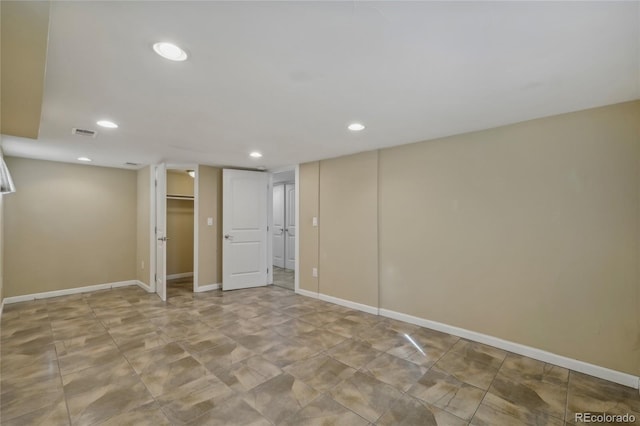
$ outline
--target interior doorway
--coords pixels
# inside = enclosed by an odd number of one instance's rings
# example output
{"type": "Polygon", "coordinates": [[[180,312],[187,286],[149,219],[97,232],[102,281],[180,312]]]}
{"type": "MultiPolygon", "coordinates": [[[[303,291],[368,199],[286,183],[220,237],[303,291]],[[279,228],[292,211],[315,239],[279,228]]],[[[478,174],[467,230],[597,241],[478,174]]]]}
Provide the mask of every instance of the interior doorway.
{"type": "Polygon", "coordinates": [[[272,173],[272,200],[273,216],[272,249],[273,280],[274,285],[295,291],[296,255],[296,237],[297,233],[296,214],[296,188],[295,169],[272,173]]]}
{"type": "Polygon", "coordinates": [[[166,179],[166,234],[167,238],[166,245],[166,262],[167,298],[194,291],[195,251],[195,170],[187,169],[174,169],[168,168],[166,179]]]}

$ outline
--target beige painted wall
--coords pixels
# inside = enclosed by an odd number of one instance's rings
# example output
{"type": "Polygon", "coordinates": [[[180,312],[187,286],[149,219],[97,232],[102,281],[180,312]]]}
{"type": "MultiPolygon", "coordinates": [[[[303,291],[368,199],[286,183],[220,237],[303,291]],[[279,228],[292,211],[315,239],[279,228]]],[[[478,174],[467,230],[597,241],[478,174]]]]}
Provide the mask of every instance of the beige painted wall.
{"type": "Polygon", "coordinates": [[[135,171],[9,157],[5,158],[17,188],[17,192],[3,199],[5,209],[4,226],[5,235],[4,282],[5,297],[136,279],[136,199],[137,177],[135,171]]]}
{"type": "Polygon", "coordinates": [[[194,272],[194,200],[179,200],[167,199],[167,235],[169,239],[167,242],[167,275],[169,275],[194,272]]]}
{"type": "Polygon", "coordinates": [[[48,36],[50,1],[36,1],[30,2],[5,0],[0,3],[1,12],[0,25],[1,80],[0,84],[2,88],[0,105],[1,123],[1,133],[30,138],[38,138],[42,103],[48,36]]]}
{"type": "Polygon", "coordinates": [[[299,168],[299,218],[298,231],[300,234],[299,241],[300,245],[299,250],[299,288],[316,293],[318,292],[318,278],[312,276],[312,269],[319,267],[318,250],[319,228],[312,226],[313,217],[319,217],[319,162],[314,162],[301,164],[299,168]]]}
{"type": "MultiPolygon", "coordinates": [[[[640,374],[640,138],[640,101],[556,116],[458,136],[379,150],[379,166],[374,170],[373,152],[320,162],[320,293],[326,294],[476,331],[627,373],[640,374]],[[379,268],[380,304],[374,298],[370,283],[378,281],[376,276],[364,277],[372,268],[379,268]],[[379,203],[372,193],[377,172],[379,203]],[[379,263],[371,251],[379,248],[379,263]],[[367,259],[354,261],[354,253],[367,259]],[[379,229],[379,246],[373,237],[379,229]],[[379,220],[371,220],[379,210],[379,220]]],[[[301,265],[313,261],[313,237],[301,230],[301,265]]],[[[314,209],[313,193],[304,197],[305,187],[301,178],[301,212],[314,209]]]]}
{"type": "MultiPolygon", "coordinates": [[[[181,200],[167,199],[166,221],[168,242],[167,243],[167,260],[166,269],[167,275],[189,273],[194,271],[194,200],[181,200]]],[[[194,179],[183,170],[167,170],[167,195],[173,195],[194,196],[194,179]]]]}
{"type": "Polygon", "coordinates": [[[167,170],[167,195],[171,195],[194,196],[194,179],[185,172],[187,171],[177,170],[167,170]]]}
{"type": "Polygon", "coordinates": [[[200,165],[198,169],[198,255],[199,262],[198,281],[199,286],[222,283],[222,209],[222,169],[208,166],[200,165]],[[208,226],[207,218],[213,218],[213,226],[208,226]]]}
{"type": "Polygon", "coordinates": [[[136,267],[136,278],[147,285],[151,285],[150,268],[151,263],[150,240],[150,224],[151,186],[151,165],[137,171],[137,244],[136,267]]]}
{"type": "Polygon", "coordinates": [[[640,374],[640,356],[638,318],[640,191],[639,173],[640,147],[640,101],[531,121],[500,128],[384,150],[380,154],[380,271],[381,307],[469,329],[621,371],[640,374]]]}
{"type": "Polygon", "coordinates": [[[378,235],[377,231],[378,211],[378,151],[368,152],[321,161],[319,167],[319,207],[320,215],[319,238],[319,293],[371,306],[378,306],[378,235]]]}

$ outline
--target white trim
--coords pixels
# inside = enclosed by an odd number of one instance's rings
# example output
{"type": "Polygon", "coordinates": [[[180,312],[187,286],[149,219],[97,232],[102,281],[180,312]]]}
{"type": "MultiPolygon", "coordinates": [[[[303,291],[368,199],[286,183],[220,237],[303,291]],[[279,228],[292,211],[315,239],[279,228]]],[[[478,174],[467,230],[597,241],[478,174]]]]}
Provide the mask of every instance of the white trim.
{"type": "Polygon", "coordinates": [[[295,241],[295,245],[294,286],[294,291],[297,292],[300,290],[299,286],[300,266],[299,262],[300,256],[300,240],[299,238],[301,226],[300,223],[300,200],[299,169],[299,165],[295,165],[295,170],[294,180],[295,188],[295,217],[296,233],[294,237],[295,241]]]}
{"type": "Polygon", "coordinates": [[[138,280],[127,280],[129,281],[124,281],[111,283],[110,288],[114,288],[125,287],[129,286],[138,285],[138,280]]]}
{"type": "Polygon", "coordinates": [[[208,291],[217,290],[221,288],[221,284],[215,283],[217,284],[210,284],[202,286],[200,286],[196,289],[194,289],[194,292],[204,292],[208,291]]]}
{"type": "Polygon", "coordinates": [[[380,315],[386,317],[398,320],[461,337],[466,339],[485,344],[528,357],[589,375],[637,389],[640,388],[640,378],[636,376],[577,360],[535,348],[477,332],[429,320],[385,309],[380,309],[380,315]]]}
{"type": "Polygon", "coordinates": [[[310,297],[316,299],[318,299],[319,296],[317,292],[314,292],[298,288],[296,288],[295,291],[295,293],[299,294],[306,297],[310,297]]]}
{"type": "Polygon", "coordinates": [[[371,306],[331,296],[320,293],[318,293],[318,299],[343,306],[375,315],[378,315],[378,308],[371,306]]]}
{"type": "Polygon", "coordinates": [[[293,165],[288,165],[280,167],[273,169],[269,169],[268,172],[273,173],[279,173],[293,170],[298,166],[295,164],[291,164],[293,165]]]}
{"type": "Polygon", "coordinates": [[[129,286],[136,286],[140,282],[137,280],[130,280],[126,281],[100,284],[52,291],[32,294],[10,297],[6,297],[3,302],[8,304],[47,298],[50,298],[74,294],[91,292],[95,291],[115,288],[129,286]]]}
{"type": "Polygon", "coordinates": [[[273,182],[273,173],[268,173],[267,194],[267,238],[266,242],[267,270],[268,268],[266,285],[271,285],[274,283],[273,278],[273,232],[273,191],[274,187],[273,182]]]}
{"type": "Polygon", "coordinates": [[[4,298],[0,303],[0,323],[1,321],[2,315],[5,302],[4,298]]]}
{"type": "Polygon", "coordinates": [[[156,235],[155,231],[156,227],[156,212],[157,208],[156,201],[157,194],[156,193],[156,186],[155,184],[157,175],[156,169],[157,165],[150,165],[149,176],[150,193],[149,226],[150,239],[149,254],[149,280],[151,292],[156,292],[156,282],[155,278],[156,268],[156,235]]]}
{"type": "Polygon", "coordinates": [[[172,274],[167,276],[167,280],[170,280],[184,278],[194,277],[194,272],[188,272],[184,273],[172,274]]]}
{"type": "Polygon", "coordinates": [[[149,293],[154,293],[153,289],[149,286],[143,282],[139,280],[136,280],[136,284],[141,288],[144,290],[149,293]]]}
{"type": "Polygon", "coordinates": [[[199,274],[199,244],[200,240],[199,231],[199,222],[200,218],[199,211],[199,185],[200,165],[196,164],[193,168],[195,175],[193,180],[194,182],[194,233],[193,262],[193,292],[199,292],[199,282],[198,278],[199,274]]]}
{"type": "Polygon", "coordinates": [[[331,296],[302,289],[297,288],[294,292],[303,296],[309,297],[322,300],[327,302],[357,310],[361,311],[375,315],[379,315],[377,306],[375,307],[331,296]]]}

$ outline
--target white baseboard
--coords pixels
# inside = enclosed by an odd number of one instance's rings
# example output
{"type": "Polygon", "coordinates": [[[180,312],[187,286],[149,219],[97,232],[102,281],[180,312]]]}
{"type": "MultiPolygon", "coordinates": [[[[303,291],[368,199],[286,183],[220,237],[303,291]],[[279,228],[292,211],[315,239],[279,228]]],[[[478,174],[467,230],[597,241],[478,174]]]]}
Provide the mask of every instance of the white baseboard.
{"type": "Polygon", "coordinates": [[[473,341],[489,345],[514,353],[596,377],[636,389],[640,389],[640,377],[563,356],[542,350],[481,333],[421,318],[406,314],[385,309],[379,309],[375,307],[301,289],[297,289],[295,293],[308,297],[314,298],[369,313],[386,317],[457,336],[473,341]]]}
{"type": "Polygon", "coordinates": [[[473,341],[485,344],[528,357],[589,375],[637,389],[640,387],[640,378],[632,375],[559,355],[539,349],[520,344],[477,332],[393,311],[385,309],[380,309],[380,315],[386,317],[457,336],[473,341]]]}
{"type": "Polygon", "coordinates": [[[136,285],[137,285],[144,290],[149,293],[152,293],[153,291],[151,287],[143,282],[139,280],[136,280],[136,285]]]}
{"type": "Polygon", "coordinates": [[[378,308],[371,306],[327,295],[320,293],[312,292],[307,290],[299,289],[295,292],[303,296],[304,296],[322,300],[331,303],[368,313],[375,315],[379,315],[378,308]]]}
{"type": "Polygon", "coordinates": [[[195,273],[191,272],[185,272],[187,273],[182,273],[167,275],[166,279],[169,280],[193,277],[195,273]]]}
{"type": "Polygon", "coordinates": [[[215,290],[217,290],[222,287],[221,286],[221,285],[217,283],[215,284],[211,284],[200,286],[199,285],[197,289],[194,289],[194,292],[198,292],[197,293],[215,290]]]}
{"type": "Polygon", "coordinates": [[[375,315],[379,315],[379,308],[375,307],[335,297],[319,293],[317,297],[321,300],[339,305],[353,309],[361,311],[375,315]]]}
{"type": "Polygon", "coordinates": [[[125,281],[87,286],[53,291],[10,297],[6,297],[3,302],[7,304],[15,303],[40,299],[57,297],[67,295],[90,292],[127,286],[133,286],[138,285],[138,280],[128,280],[130,281],[125,281]]]}
{"type": "Polygon", "coordinates": [[[318,293],[302,289],[299,289],[295,290],[295,292],[300,295],[317,299],[318,297],[318,293]]]}

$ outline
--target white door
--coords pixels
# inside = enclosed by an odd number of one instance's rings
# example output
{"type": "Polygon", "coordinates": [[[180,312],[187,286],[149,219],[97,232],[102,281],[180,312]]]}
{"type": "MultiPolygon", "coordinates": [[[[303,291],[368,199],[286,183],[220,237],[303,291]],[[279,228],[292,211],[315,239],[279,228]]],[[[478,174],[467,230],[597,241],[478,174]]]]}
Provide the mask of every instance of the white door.
{"type": "Polygon", "coordinates": [[[155,166],[155,192],[156,206],[155,229],[156,245],[155,256],[156,260],[155,281],[156,292],[163,301],[166,301],[166,243],[167,239],[166,234],[166,166],[164,163],[155,166]]]}
{"type": "Polygon", "coordinates": [[[273,187],[273,265],[281,268],[285,267],[285,185],[278,185],[273,187]]]}
{"type": "Polygon", "coordinates": [[[230,290],[267,285],[267,217],[268,173],[223,169],[223,290],[230,290]]]}
{"type": "Polygon", "coordinates": [[[296,233],[295,212],[295,184],[285,184],[285,219],[286,223],[285,230],[286,239],[285,262],[285,269],[295,269],[295,237],[296,233]]]}

